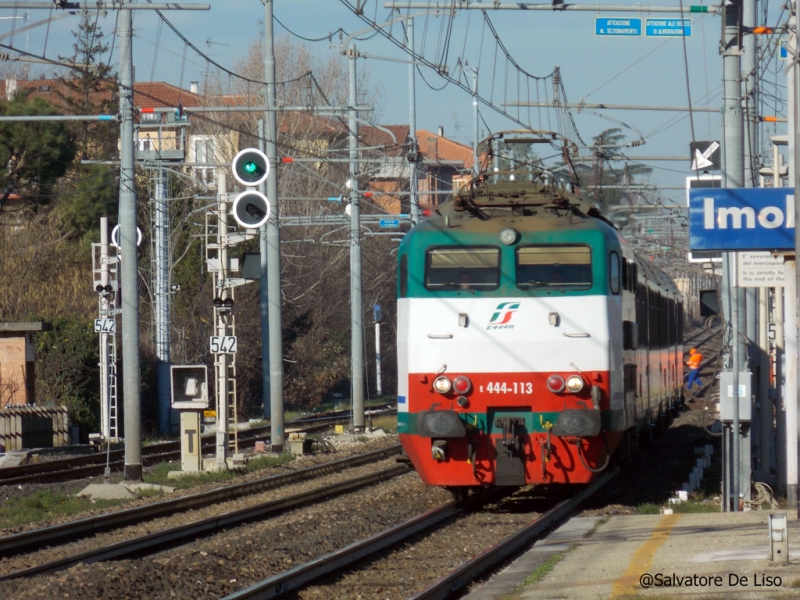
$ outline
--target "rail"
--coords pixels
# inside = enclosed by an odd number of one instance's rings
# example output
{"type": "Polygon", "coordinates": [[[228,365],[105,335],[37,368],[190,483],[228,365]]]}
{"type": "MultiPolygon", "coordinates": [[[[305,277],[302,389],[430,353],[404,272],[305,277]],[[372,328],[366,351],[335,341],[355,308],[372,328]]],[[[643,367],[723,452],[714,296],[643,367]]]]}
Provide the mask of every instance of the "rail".
{"type": "MultiPolygon", "coordinates": [[[[0,486],[33,483],[44,483],[96,476],[104,474],[107,459],[105,454],[93,454],[73,458],[0,469],[0,486]]],[[[287,433],[290,426],[303,426],[304,431],[318,431],[327,428],[330,424],[349,420],[349,411],[336,411],[335,413],[312,415],[286,422],[287,433]]],[[[146,466],[169,460],[180,459],[180,441],[169,441],[142,447],[142,459],[146,466]]],[[[270,426],[261,426],[242,433],[251,435],[240,439],[239,445],[243,448],[253,447],[257,441],[265,441],[270,439],[270,426]]],[[[112,472],[122,471],[124,467],[124,450],[111,451],[109,466],[112,472]]],[[[201,443],[201,451],[212,451],[215,443],[212,435],[201,443]]],[[[375,414],[396,413],[396,408],[380,407],[375,414]]]]}
{"type": "Polygon", "coordinates": [[[285,474],[273,476],[205,492],[125,510],[118,511],[62,524],[38,529],[0,538],[0,554],[6,555],[11,552],[17,552],[52,544],[56,541],[68,538],[72,540],[112,528],[124,526],[182,511],[198,508],[287,485],[336,471],[352,468],[379,461],[400,453],[400,444],[391,447],[304,469],[285,474]]]}
{"type": "Polygon", "coordinates": [[[444,600],[473,581],[484,572],[500,564],[511,555],[526,547],[536,538],[570,515],[578,506],[610,481],[618,473],[615,471],[604,475],[588,486],[573,498],[564,501],[537,518],[529,524],[435,582],[423,590],[412,596],[407,600],[444,600]]]}
{"type": "MultiPolygon", "coordinates": [[[[484,501],[501,493],[498,488],[474,494],[463,502],[453,501],[370,537],[276,575],[226,597],[222,600],[266,600],[277,597],[303,586],[323,576],[351,565],[364,558],[398,544],[426,529],[440,524],[484,501]]],[[[507,556],[523,547],[536,537],[570,514],[578,505],[611,480],[617,471],[603,476],[572,498],[561,503],[506,539],[416,595],[412,598],[446,598],[454,591],[469,583],[480,573],[504,560],[507,556]]]]}
{"type": "Polygon", "coordinates": [[[208,535],[253,520],[263,518],[340,494],[353,491],[409,472],[407,466],[395,466],[388,469],[335,484],[321,487],[311,491],[270,501],[236,511],[226,513],[92,550],[0,576],[0,581],[53,573],[64,570],[81,563],[87,564],[145,554],[164,550],[166,546],[187,542],[204,535],[208,535]]]}
{"type": "Polygon", "coordinates": [[[441,523],[457,515],[487,496],[490,492],[482,492],[471,497],[467,503],[450,502],[365,539],[276,575],[224,598],[224,600],[247,600],[256,599],[263,600],[277,597],[289,591],[303,586],[320,577],[348,566],[361,559],[399,543],[428,528],[441,523]]]}

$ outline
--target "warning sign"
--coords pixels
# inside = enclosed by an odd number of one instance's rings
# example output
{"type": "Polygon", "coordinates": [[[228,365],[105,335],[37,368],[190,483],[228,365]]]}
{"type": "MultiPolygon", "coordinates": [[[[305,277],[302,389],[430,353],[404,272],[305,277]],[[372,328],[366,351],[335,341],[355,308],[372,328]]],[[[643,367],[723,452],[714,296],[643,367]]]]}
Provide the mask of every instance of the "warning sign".
{"type": "Polygon", "coordinates": [[[739,252],[737,255],[738,287],[785,287],[785,268],[783,256],[774,256],[769,252],[739,252]]]}

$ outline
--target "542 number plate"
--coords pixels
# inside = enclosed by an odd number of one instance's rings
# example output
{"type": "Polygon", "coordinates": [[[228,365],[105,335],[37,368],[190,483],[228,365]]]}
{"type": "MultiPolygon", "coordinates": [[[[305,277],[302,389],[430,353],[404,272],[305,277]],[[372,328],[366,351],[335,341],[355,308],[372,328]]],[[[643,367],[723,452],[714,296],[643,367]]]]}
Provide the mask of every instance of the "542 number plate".
{"type": "Polygon", "coordinates": [[[210,336],[210,351],[214,354],[235,354],[237,351],[237,336],[210,336]]]}
{"type": "Polygon", "coordinates": [[[115,319],[94,319],[94,331],[97,333],[116,333],[116,323],[115,319]]]}

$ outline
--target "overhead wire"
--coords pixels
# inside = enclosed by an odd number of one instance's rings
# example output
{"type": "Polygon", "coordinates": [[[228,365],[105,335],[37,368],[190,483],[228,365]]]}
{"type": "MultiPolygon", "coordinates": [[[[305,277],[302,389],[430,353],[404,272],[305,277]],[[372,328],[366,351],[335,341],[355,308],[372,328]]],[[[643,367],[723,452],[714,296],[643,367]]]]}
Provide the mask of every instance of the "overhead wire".
{"type": "MultiPolygon", "coordinates": [[[[254,138],[258,138],[258,136],[249,131],[236,127],[200,113],[191,113],[192,118],[196,119],[254,138]]],[[[64,67],[70,69],[76,68],[67,63],[41,56],[15,48],[6,44],[0,43],[0,47],[25,55],[38,58],[56,66],[64,67]]],[[[279,146],[303,153],[314,158],[319,158],[322,163],[326,158],[299,145],[295,146],[279,141],[279,146]]],[[[142,90],[137,90],[134,88],[127,88],[134,92],[139,96],[154,100],[163,104],[167,104],[163,99],[142,90]]],[[[334,163],[328,163],[331,168],[346,174],[347,170],[334,163]]],[[[298,81],[310,74],[307,73],[288,81],[298,81]]]]}
{"type": "MultiPolygon", "coordinates": [[[[266,85],[266,82],[250,78],[232,71],[212,59],[204,53],[187,38],[165,17],[161,11],[156,9],[155,12],[159,17],[183,42],[200,56],[205,59],[208,64],[212,64],[223,72],[242,80],[263,85],[266,85]]],[[[148,3],[153,4],[153,0],[147,0],[148,3]]]]}
{"type": "MultiPolygon", "coordinates": [[[[686,29],[683,23],[683,0],[679,0],[680,13],[681,19],[681,34],[683,53],[686,89],[688,105],[688,113],[692,143],[692,147],[696,149],[696,140],[694,122],[694,112],[692,103],[689,70],[688,55],[686,41],[686,29]]],[[[695,168],[696,179],[700,179],[700,170],[695,168]]]]}
{"type": "Polygon", "coordinates": [[[155,50],[153,56],[153,60],[151,68],[151,72],[150,81],[153,81],[157,62],[158,55],[160,47],[160,41],[163,25],[163,21],[159,20],[156,35],[155,44],[154,42],[155,50]]]}

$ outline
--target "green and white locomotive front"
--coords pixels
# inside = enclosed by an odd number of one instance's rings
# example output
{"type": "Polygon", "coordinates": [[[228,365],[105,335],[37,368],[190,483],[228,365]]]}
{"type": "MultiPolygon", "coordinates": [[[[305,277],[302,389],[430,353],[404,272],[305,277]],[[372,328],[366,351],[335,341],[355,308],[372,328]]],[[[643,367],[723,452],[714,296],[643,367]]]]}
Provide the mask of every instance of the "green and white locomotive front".
{"type": "Polygon", "coordinates": [[[448,202],[437,216],[427,219],[408,234],[398,250],[398,428],[405,451],[426,484],[446,486],[519,485],[534,483],[584,483],[591,480],[616,446],[625,425],[622,373],[622,313],[620,237],[600,219],[548,207],[532,211],[497,211],[489,217],[454,211],[448,202]]]}

